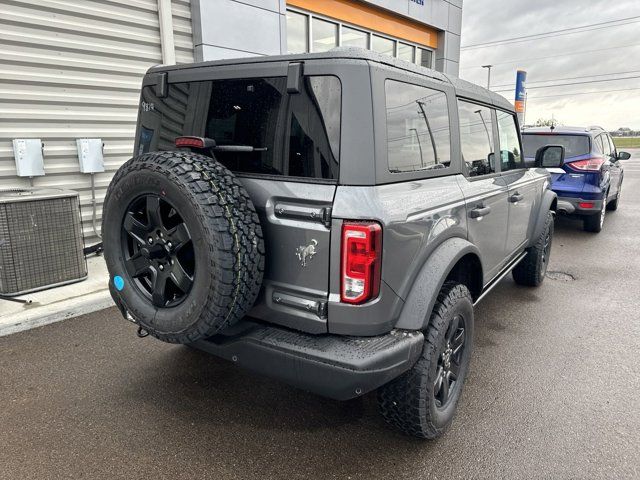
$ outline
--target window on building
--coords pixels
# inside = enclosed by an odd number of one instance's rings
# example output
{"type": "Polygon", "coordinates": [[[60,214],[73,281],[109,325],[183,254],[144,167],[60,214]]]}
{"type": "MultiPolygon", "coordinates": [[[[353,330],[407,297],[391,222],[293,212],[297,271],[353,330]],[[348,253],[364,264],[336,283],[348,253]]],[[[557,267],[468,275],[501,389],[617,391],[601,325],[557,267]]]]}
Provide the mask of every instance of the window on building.
{"type": "Polygon", "coordinates": [[[463,160],[466,164],[470,176],[477,176],[495,173],[495,149],[494,149],[492,116],[491,109],[475,104],[459,100],[458,102],[461,148],[463,160]]]}
{"type": "Polygon", "coordinates": [[[415,48],[414,46],[402,43],[398,43],[398,47],[397,58],[410,62],[414,63],[414,56],[415,48]]]}
{"type": "Polygon", "coordinates": [[[353,47],[368,48],[368,38],[369,34],[366,32],[348,27],[342,26],[341,42],[343,46],[353,47]]]}
{"type": "Polygon", "coordinates": [[[388,161],[390,172],[397,173],[448,167],[450,163],[450,139],[449,118],[446,95],[442,92],[424,87],[388,80],[385,85],[386,104],[388,161]]]}
{"type": "Polygon", "coordinates": [[[330,22],[314,17],[312,21],[312,44],[313,52],[324,52],[336,47],[338,44],[338,26],[336,23],[330,22]]]}
{"type": "Polygon", "coordinates": [[[524,168],[524,161],[519,140],[515,119],[512,114],[498,110],[497,113],[497,123],[500,142],[501,172],[503,172],[520,168],[524,168]]]}
{"type": "Polygon", "coordinates": [[[395,41],[387,38],[375,35],[372,35],[371,44],[371,48],[372,50],[385,55],[394,56],[395,41]]]}
{"type": "Polygon", "coordinates": [[[431,68],[433,60],[433,51],[410,43],[379,35],[373,32],[362,29],[355,25],[347,25],[340,22],[322,18],[310,13],[301,12],[296,10],[287,10],[287,49],[288,53],[325,52],[339,45],[353,47],[368,48],[377,52],[402,59],[423,66],[431,68]]]}
{"type": "Polygon", "coordinates": [[[417,48],[416,54],[416,58],[415,63],[424,67],[432,68],[432,60],[433,52],[422,48],[417,48]]]}
{"type": "Polygon", "coordinates": [[[291,11],[287,11],[287,51],[291,54],[308,52],[309,48],[308,43],[308,16],[306,15],[291,11]]]}

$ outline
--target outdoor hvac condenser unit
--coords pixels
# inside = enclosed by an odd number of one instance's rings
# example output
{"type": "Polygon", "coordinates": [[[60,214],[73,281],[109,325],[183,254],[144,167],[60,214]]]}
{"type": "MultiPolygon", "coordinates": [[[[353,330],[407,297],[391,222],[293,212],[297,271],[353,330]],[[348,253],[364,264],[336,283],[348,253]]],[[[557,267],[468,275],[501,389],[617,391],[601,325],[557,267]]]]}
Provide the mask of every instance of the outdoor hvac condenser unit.
{"type": "Polygon", "coordinates": [[[87,273],[87,265],[84,257],[79,199],[78,192],[59,189],[32,189],[0,190],[0,295],[13,296],[86,279],[87,273]]]}

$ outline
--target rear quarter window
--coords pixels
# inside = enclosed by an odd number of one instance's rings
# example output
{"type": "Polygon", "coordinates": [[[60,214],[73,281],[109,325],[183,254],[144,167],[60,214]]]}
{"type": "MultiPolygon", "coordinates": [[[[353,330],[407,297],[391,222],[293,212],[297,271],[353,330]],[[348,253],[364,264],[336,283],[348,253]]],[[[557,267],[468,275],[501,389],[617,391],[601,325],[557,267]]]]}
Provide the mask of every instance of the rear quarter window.
{"type": "Polygon", "coordinates": [[[446,168],[450,166],[450,136],[449,115],[446,94],[437,90],[392,80],[385,81],[388,168],[391,173],[399,173],[446,168]]]}

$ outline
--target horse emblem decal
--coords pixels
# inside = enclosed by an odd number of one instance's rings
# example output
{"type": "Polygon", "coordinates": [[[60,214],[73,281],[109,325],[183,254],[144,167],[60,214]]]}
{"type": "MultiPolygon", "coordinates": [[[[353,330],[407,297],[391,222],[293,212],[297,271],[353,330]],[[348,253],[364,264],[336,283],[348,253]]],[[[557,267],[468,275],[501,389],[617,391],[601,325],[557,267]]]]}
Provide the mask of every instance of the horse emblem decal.
{"type": "Polygon", "coordinates": [[[296,255],[301,263],[302,267],[306,267],[308,262],[316,253],[316,247],[318,244],[317,240],[312,239],[310,244],[305,246],[299,246],[296,250],[296,255]]]}

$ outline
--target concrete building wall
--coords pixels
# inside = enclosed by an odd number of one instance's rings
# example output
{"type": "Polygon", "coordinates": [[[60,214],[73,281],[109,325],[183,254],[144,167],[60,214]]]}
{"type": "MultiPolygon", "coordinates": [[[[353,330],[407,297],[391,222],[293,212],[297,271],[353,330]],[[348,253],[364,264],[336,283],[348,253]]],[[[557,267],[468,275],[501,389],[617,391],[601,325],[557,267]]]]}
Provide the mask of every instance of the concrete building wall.
{"type": "Polygon", "coordinates": [[[286,48],[286,4],[284,0],[192,0],[192,12],[195,54],[198,61],[261,55],[274,55],[283,53],[286,48]]]}

